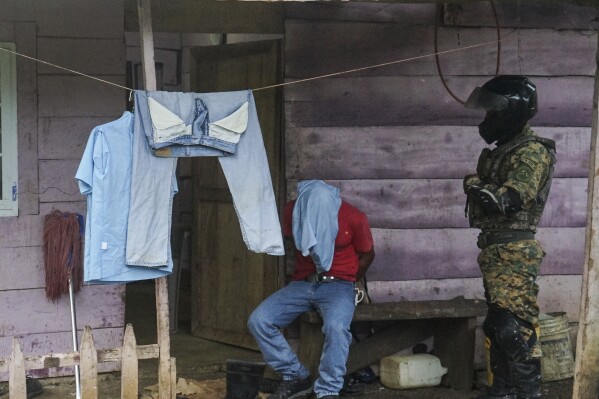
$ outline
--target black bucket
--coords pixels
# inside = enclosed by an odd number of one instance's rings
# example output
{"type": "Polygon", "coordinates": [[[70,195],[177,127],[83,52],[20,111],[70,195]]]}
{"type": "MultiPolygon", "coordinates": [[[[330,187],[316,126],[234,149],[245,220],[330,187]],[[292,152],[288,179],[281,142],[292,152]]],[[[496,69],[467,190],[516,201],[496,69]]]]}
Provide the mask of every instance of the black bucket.
{"type": "Polygon", "coordinates": [[[266,365],[264,362],[253,362],[241,360],[228,359],[226,365],[226,395],[225,399],[255,399],[258,394],[266,365]]]}

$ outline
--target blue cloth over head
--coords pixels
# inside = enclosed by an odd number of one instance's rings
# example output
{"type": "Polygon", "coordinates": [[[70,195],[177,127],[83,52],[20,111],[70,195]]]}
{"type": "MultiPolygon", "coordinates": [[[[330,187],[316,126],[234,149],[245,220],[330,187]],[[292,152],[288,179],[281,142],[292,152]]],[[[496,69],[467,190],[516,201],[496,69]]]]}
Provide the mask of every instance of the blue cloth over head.
{"type": "Polygon", "coordinates": [[[292,230],[296,248],[305,256],[311,255],[318,273],[323,273],[330,270],[333,260],[336,239],[338,232],[338,214],[341,203],[339,189],[319,180],[307,180],[298,182],[298,196],[293,210],[292,223],[292,230]]]}

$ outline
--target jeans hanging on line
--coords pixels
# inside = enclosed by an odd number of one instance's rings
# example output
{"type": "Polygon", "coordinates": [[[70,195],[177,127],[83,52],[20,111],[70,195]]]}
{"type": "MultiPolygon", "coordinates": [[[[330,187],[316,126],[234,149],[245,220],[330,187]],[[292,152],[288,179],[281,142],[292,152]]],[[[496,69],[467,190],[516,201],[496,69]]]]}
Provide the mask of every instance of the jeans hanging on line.
{"type": "MultiPolygon", "coordinates": [[[[150,98],[181,119],[181,136],[171,138],[172,143],[152,151],[157,158],[170,159],[187,156],[217,156],[229,186],[244,241],[251,251],[276,255],[284,255],[283,242],[269,168],[252,92],[246,90],[220,93],[184,93],[135,91],[137,117],[150,146],[155,143],[153,122],[148,103],[150,98]],[[189,143],[199,140],[202,144],[181,144],[183,140],[189,143]],[[190,125],[193,138],[187,135],[191,130],[186,127],[190,125]]],[[[178,121],[171,117],[174,122],[178,121]]]]}

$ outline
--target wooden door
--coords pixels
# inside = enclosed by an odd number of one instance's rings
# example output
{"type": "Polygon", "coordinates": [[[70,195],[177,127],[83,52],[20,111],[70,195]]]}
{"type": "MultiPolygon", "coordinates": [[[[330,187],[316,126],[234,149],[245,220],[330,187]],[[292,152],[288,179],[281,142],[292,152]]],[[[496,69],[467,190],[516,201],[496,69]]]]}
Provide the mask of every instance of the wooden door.
{"type": "MultiPolygon", "coordinates": [[[[243,241],[239,223],[224,175],[216,158],[198,158],[193,161],[193,180],[194,220],[192,238],[192,335],[244,347],[256,349],[257,345],[247,329],[246,324],[250,313],[264,298],[277,289],[282,281],[282,258],[250,252],[243,241]]],[[[191,90],[195,92],[212,92],[238,90],[268,86],[280,82],[280,41],[257,42],[194,48],[191,52],[191,90]]],[[[282,178],[281,91],[277,89],[267,89],[254,92],[255,99],[276,197],[280,209],[282,178]]]]}

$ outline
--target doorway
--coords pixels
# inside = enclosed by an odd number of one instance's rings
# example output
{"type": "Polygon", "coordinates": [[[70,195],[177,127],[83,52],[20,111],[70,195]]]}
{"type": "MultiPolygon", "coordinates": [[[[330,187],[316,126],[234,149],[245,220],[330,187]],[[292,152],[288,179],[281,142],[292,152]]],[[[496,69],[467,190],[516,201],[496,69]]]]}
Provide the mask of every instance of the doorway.
{"type": "MultiPolygon", "coordinates": [[[[197,158],[192,161],[193,203],[193,225],[191,239],[191,332],[195,336],[251,349],[257,349],[257,345],[247,329],[246,324],[251,312],[264,298],[280,287],[283,277],[283,258],[250,252],[243,241],[238,220],[224,175],[216,158],[197,158]]],[[[281,40],[255,42],[194,48],[191,52],[191,90],[195,92],[217,92],[258,88],[279,83],[282,79],[281,60],[281,40]]],[[[282,204],[284,184],[281,117],[282,99],[280,88],[253,91],[277,203],[282,204]]]]}

